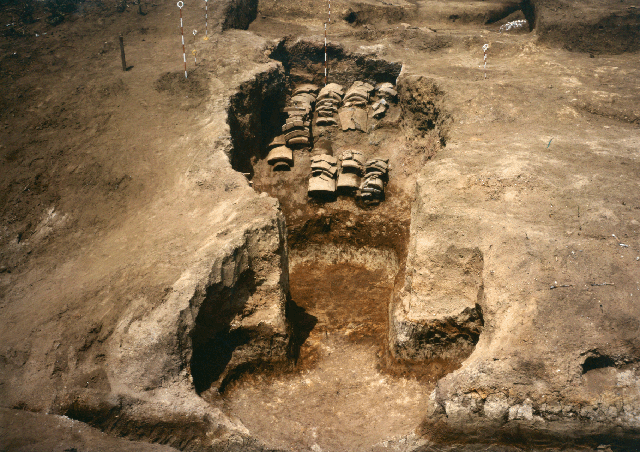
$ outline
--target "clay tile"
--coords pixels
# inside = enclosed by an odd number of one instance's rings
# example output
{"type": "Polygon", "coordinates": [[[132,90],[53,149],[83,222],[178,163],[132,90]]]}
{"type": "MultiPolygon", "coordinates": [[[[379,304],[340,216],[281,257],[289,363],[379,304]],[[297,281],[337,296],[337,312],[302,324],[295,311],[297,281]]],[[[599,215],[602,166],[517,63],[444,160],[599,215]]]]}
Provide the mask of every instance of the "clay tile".
{"type": "Polygon", "coordinates": [[[338,125],[338,122],[332,117],[319,117],[316,122],[316,125],[321,126],[329,126],[338,125]]]}
{"type": "Polygon", "coordinates": [[[291,139],[286,143],[289,145],[293,146],[298,145],[302,145],[306,146],[309,145],[309,138],[305,137],[296,137],[291,139]]]}
{"type": "Polygon", "coordinates": [[[378,90],[383,89],[381,88],[388,89],[393,89],[393,84],[388,82],[385,82],[378,84],[375,89],[378,90]]]}
{"type": "Polygon", "coordinates": [[[268,146],[268,149],[273,149],[274,147],[283,146],[286,144],[286,140],[283,134],[278,136],[276,136],[268,146]]]}
{"type": "Polygon", "coordinates": [[[290,171],[291,167],[290,166],[287,162],[279,161],[281,162],[276,162],[273,166],[273,171],[290,171]]]}
{"type": "Polygon", "coordinates": [[[320,175],[322,176],[311,177],[309,182],[308,195],[334,194],[336,187],[335,179],[332,178],[325,175],[320,175]]]}
{"type": "Polygon", "coordinates": [[[326,86],[322,88],[320,92],[332,92],[338,94],[339,96],[343,96],[344,94],[344,90],[343,86],[336,83],[330,83],[326,85],[326,86]]]}
{"type": "Polygon", "coordinates": [[[337,185],[338,190],[343,191],[354,191],[359,188],[360,184],[359,177],[356,173],[351,173],[341,172],[338,178],[337,185]]]}
{"type": "Polygon", "coordinates": [[[364,156],[362,152],[355,150],[347,150],[342,153],[341,159],[343,167],[349,167],[362,169],[364,165],[364,156]]]}
{"type": "Polygon", "coordinates": [[[278,162],[285,162],[289,164],[289,165],[293,165],[293,153],[291,149],[285,146],[280,146],[272,149],[269,153],[267,157],[267,164],[273,165],[278,162]]]}
{"type": "Polygon", "coordinates": [[[312,165],[317,162],[324,162],[332,166],[337,166],[338,160],[337,158],[332,155],[326,154],[318,154],[320,155],[313,156],[311,160],[312,165]]]}
{"type": "Polygon", "coordinates": [[[311,84],[304,84],[299,86],[294,89],[293,93],[294,97],[295,95],[300,93],[317,94],[319,89],[317,85],[311,84]]]}

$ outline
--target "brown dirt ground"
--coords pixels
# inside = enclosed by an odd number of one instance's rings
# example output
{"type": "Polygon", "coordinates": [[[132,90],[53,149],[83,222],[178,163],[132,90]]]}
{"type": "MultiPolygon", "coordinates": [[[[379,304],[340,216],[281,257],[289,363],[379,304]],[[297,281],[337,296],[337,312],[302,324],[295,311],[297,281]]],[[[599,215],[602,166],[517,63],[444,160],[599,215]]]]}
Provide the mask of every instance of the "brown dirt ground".
{"type": "Polygon", "coordinates": [[[388,275],[384,268],[373,271],[361,266],[349,264],[318,264],[312,261],[296,265],[291,272],[291,295],[294,302],[310,316],[313,327],[302,346],[295,373],[274,378],[260,377],[247,378],[225,393],[229,410],[238,416],[249,429],[264,440],[267,445],[292,450],[308,450],[316,444],[323,450],[338,450],[345,447],[355,450],[366,450],[383,441],[397,439],[412,433],[415,422],[420,420],[428,395],[428,387],[413,379],[398,379],[380,371],[380,363],[384,348],[388,319],[388,301],[391,295],[395,275],[388,275]]]}
{"type": "MultiPolygon", "coordinates": [[[[184,246],[190,235],[204,234],[191,219],[172,214],[169,208],[187,204],[202,216],[215,202],[179,198],[173,190],[198,157],[192,142],[210,142],[201,137],[201,121],[211,97],[224,93],[224,87],[211,88],[220,72],[239,72],[238,62],[203,53],[202,66],[194,71],[191,61],[189,80],[183,81],[175,2],[144,3],[145,16],[132,6],[120,14],[111,3],[88,2],[55,27],[42,20],[10,27],[4,25],[19,22],[15,10],[3,6],[0,13],[5,34],[0,40],[0,156],[2,167],[0,178],[0,310],[3,318],[1,339],[4,361],[21,368],[27,362],[32,343],[83,341],[91,333],[101,341],[110,333],[93,327],[118,320],[110,305],[136,296],[123,281],[138,279],[147,298],[158,300],[180,273],[168,264],[190,251],[184,246]],[[124,33],[129,71],[121,71],[117,34],[124,33]],[[165,249],[162,259],[139,260],[146,248],[165,249]],[[171,222],[181,226],[168,233],[163,226],[171,222]],[[84,304],[99,299],[101,304],[84,304]]],[[[408,24],[336,24],[331,38],[355,49],[384,43],[382,57],[405,62],[413,73],[429,73],[446,89],[449,108],[457,114],[457,131],[450,150],[471,142],[480,147],[540,146],[542,158],[561,161],[569,153],[567,142],[579,140],[583,129],[598,137],[582,144],[604,155],[607,142],[628,133],[628,153],[638,153],[638,53],[597,56],[538,46],[531,34],[498,35],[494,30],[449,22],[424,24],[408,17],[408,24]],[[482,43],[491,42],[487,84],[481,66],[482,43]],[[536,135],[513,145],[511,138],[535,124],[536,135]]],[[[395,436],[409,435],[423,417],[430,387],[416,380],[381,373],[379,345],[370,338],[384,332],[385,303],[392,286],[374,283],[381,275],[353,265],[300,265],[292,270],[292,300],[319,320],[301,351],[301,371],[282,377],[250,376],[229,390],[227,407],[273,446],[340,450],[363,450],[395,436]],[[371,299],[365,311],[353,311],[351,301],[371,299]],[[349,328],[352,323],[367,321],[371,327],[365,331],[349,328]]],[[[488,202],[519,184],[518,190],[538,190],[544,199],[544,173],[509,179],[482,179],[482,157],[467,156],[469,165],[477,165],[478,180],[468,181],[470,192],[488,202]]],[[[249,30],[266,38],[303,34],[321,36],[323,26],[314,17],[294,20],[263,12],[249,30]]],[[[376,228],[391,214],[401,226],[407,221],[413,170],[396,180],[383,214],[365,211],[376,228]]],[[[627,206],[621,241],[637,239],[638,191],[606,194],[606,203],[627,206]]],[[[292,222],[292,236],[322,209],[330,214],[343,210],[358,212],[349,199],[304,212],[300,205],[283,203],[283,211],[300,222],[292,222]]],[[[573,216],[570,197],[531,207],[530,216],[573,216]]],[[[25,394],[25,405],[12,405],[8,408],[46,409],[52,395],[25,394]]],[[[393,168],[399,176],[403,163],[417,169],[425,162],[421,153],[397,157],[393,168]]],[[[637,159],[608,158],[603,169],[612,172],[621,165],[635,165],[632,173],[638,176],[637,159]]],[[[636,265],[637,241],[634,248],[621,250],[620,266],[636,265]]],[[[46,377],[35,373],[25,387],[43,377],[54,389],[59,383],[47,368],[46,377]]],[[[196,12],[185,11],[185,20],[196,24],[196,12]]],[[[393,234],[406,234],[407,227],[390,228],[393,234]]],[[[637,282],[627,281],[629,291],[638,290],[637,282]]],[[[562,171],[561,166],[549,165],[544,171],[562,171]]],[[[392,247],[402,256],[401,239],[392,247]]],[[[55,348],[49,357],[58,365],[58,355],[55,348]]],[[[256,188],[270,192],[257,178],[256,188]]],[[[108,384],[98,376],[91,384],[108,384]]],[[[4,372],[5,382],[14,377],[4,372]]]]}

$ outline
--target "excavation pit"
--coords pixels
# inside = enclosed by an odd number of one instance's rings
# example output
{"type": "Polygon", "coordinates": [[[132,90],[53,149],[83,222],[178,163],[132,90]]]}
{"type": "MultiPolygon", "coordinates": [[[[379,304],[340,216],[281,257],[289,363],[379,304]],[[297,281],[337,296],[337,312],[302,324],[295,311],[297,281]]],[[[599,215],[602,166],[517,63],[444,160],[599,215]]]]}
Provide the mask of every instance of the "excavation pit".
{"type": "MultiPolygon", "coordinates": [[[[349,53],[336,46],[330,49],[334,59],[329,82],[341,84],[345,93],[354,86],[384,87],[390,93],[382,115],[372,103],[381,101],[372,88],[370,100],[360,92],[351,97],[357,108],[365,108],[366,126],[344,127],[342,111],[350,106],[343,102],[334,117],[336,124],[318,125],[319,112],[292,103],[295,97],[304,99],[317,94],[311,84],[323,87],[324,47],[318,43],[285,40],[274,47],[271,57],[281,62],[240,87],[230,100],[229,117],[233,146],[229,156],[233,167],[247,176],[256,191],[277,199],[286,224],[286,250],[285,269],[288,292],[286,315],[290,333],[287,364],[269,352],[264,339],[229,333],[225,320],[216,325],[217,335],[210,335],[205,320],[213,318],[219,304],[232,306],[237,298],[233,293],[212,303],[213,310],[204,314],[198,328],[199,362],[196,389],[205,398],[237,415],[253,435],[269,447],[296,450],[365,450],[380,442],[410,437],[426,413],[427,399],[438,378],[460,366],[461,361],[441,360],[436,357],[418,362],[397,359],[390,352],[390,319],[394,298],[405,284],[405,267],[409,251],[412,201],[417,174],[444,143],[446,134],[441,92],[431,80],[419,78],[400,78],[401,64],[349,53]],[[384,194],[378,203],[368,204],[354,196],[354,190],[338,190],[324,197],[308,195],[314,159],[321,155],[328,175],[334,175],[333,161],[337,160],[339,178],[340,159],[350,151],[364,162],[380,159],[389,167],[384,179],[384,194]],[[221,348],[224,360],[232,364],[234,355],[252,358],[233,370],[210,362],[221,358],[205,350],[221,348]],[[267,355],[264,360],[250,351],[253,343],[267,355]]],[[[365,179],[367,166],[358,176],[365,179]]]]}
{"type": "MultiPolygon", "coordinates": [[[[409,218],[396,218],[383,224],[379,222],[379,218],[342,211],[309,219],[290,228],[288,238],[290,246],[289,269],[289,280],[292,303],[317,319],[312,332],[320,334],[338,332],[351,341],[375,344],[384,354],[389,318],[389,305],[395,285],[401,282],[402,268],[405,259],[408,234],[409,218]]],[[[301,352],[303,362],[305,355],[301,352]]]]}
{"type": "Polygon", "coordinates": [[[397,378],[381,370],[388,323],[388,307],[400,266],[394,250],[369,247],[358,248],[344,244],[328,243],[312,243],[301,249],[292,249],[290,255],[290,281],[291,295],[289,318],[297,332],[298,349],[296,371],[277,375],[260,373],[246,376],[231,386],[224,395],[228,407],[254,435],[271,447],[292,450],[312,450],[315,444],[323,450],[365,450],[380,442],[409,435],[423,418],[428,396],[424,383],[412,378],[397,378]]]}

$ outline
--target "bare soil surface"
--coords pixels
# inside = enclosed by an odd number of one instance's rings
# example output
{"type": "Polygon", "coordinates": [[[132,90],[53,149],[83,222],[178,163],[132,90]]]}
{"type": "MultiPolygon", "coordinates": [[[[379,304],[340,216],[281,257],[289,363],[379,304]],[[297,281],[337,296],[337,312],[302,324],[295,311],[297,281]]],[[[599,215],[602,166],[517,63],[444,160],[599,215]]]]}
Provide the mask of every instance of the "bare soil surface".
{"type": "Polygon", "coordinates": [[[169,452],[176,451],[176,449],[158,444],[146,443],[138,441],[132,441],[108,435],[82,422],[63,416],[46,415],[20,410],[13,410],[2,408],[0,412],[0,422],[2,426],[2,439],[0,443],[1,450],[14,451],[37,451],[46,452],[93,451],[116,452],[120,451],[169,452]]]}
{"type": "MultiPolygon", "coordinates": [[[[637,450],[640,439],[639,353],[640,241],[640,69],[637,2],[561,2],[334,1],[328,41],[352,54],[402,63],[404,76],[426,76],[442,90],[451,127],[423,135],[402,123],[400,106],[393,108],[386,124],[373,132],[333,136],[337,147],[360,146],[369,156],[388,156],[392,170],[386,201],[368,209],[345,197],[324,205],[306,200],[309,152],[301,150],[291,173],[272,175],[264,160],[255,159],[251,184],[230,163],[229,100],[241,84],[271,70],[274,79],[285,74],[269,57],[283,37],[322,43],[327,12],[322,3],[261,1],[248,31],[204,32],[204,5],[184,9],[189,79],[184,79],[178,10],[174,1],[143,2],[117,11],[117,4],[88,1],[56,16],[38,4],[31,19],[20,2],[1,4],[0,73],[0,401],[0,449],[5,450],[318,450],[574,450],[637,450]],[[250,260],[243,241],[257,236],[255,250],[277,234],[251,235],[251,228],[279,215],[278,204],[287,223],[290,298],[287,308],[297,350],[293,366],[276,371],[258,364],[220,395],[196,394],[175,323],[169,323],[171,300],[204,292],[215,270],[227,277],[250,260]],[[389,308],[393,292],[406,284],[407,257],[416,282],[429,256],[443,254],[451,246],[478,249],[482,256],[484,330],[476,347],[465,362],[398,362],[387,355],[389,308]],[[525,16],[530,29],[499,32],[504,22],[525,16]],[[122,71],[117,37],[123,33],[128,70],[122,71]],[[103,430],[61,416],[65,413],[103,430]],[[488,44],[486,69],[481,47],[488,44]],[[238,264],[230,271],[221,262],[238,264]]],[[[322,61],[310,66],[321,80],[322,61]]],[[[339,64],[329,56],[329,78],[339,64]]],[[[288,74],[299,83],[308,73],[288,74]]]]}
{"type": "Polygon", "coordinates": [[[377,346],[351,343],[342,332],[332,332],[323,337],[313,335],[309,338],[307,347],[315,347],[318,355],[316,366],[295,376],[268,381],[256,379],[247,380],[229,394],[229,407],[249,429],[265,441],[268,446],[285,450],[311,450],[314,446],[326,450],[369,450],[382,441],[393,442],[412,435],[416,424],[420,422],[428,396],[424,386],[413,380],[391,378],[377,370],[377,346]],[[255,410],[260,410],[262,416],[255,416],[255,410]]]}
{"type": "Polygon", "coordinates": [[[251,378],[243,381],[225,394],[229,409],[238,416],[249,429],[264,440],[268,446],[292,450],[309,450],[315,445],[323,450],[366,450],[383,441],[393,441],[412,434],[416,422],[420,422],[430,387],[412,379],[398,379],[380,371],[380,363],[384,348],[388,318],[388,303],[392,292],[394,275],[385,274],[385,270],[370,271],[366,267],[346,264],[327,265],[304,263],[291,268],[291,294],[295,303],[313,318],[306,321],[316,323],[301,348],[296,373],[278,378],[251,378]],[[261,416],[255,416],[256,410],[262,412],[261,416]]]}

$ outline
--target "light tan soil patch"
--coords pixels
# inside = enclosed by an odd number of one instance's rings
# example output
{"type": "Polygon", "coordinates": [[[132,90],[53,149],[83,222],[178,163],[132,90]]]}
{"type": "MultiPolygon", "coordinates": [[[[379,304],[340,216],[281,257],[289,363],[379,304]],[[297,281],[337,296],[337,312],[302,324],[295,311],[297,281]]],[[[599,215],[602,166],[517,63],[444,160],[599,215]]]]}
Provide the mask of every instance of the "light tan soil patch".
{"type": "Polygon", "coordinates": [[[361,265],[345,263],[330,264],[308,261],[293,267],[291,274],[291,294],[295,303],[317,322],[300,350],[299,371],[275,378],[255,375],[239,382],[225,394],[229,408],[239,417],[251,433],[271,447],[281,447],[291,450],[365,450],[378,443],[411,435],[423,416],[430,388],[413,378],[397,378],[379,371],[381,345],[386,335],[388,302],[393,286],[393,279],[384,269],[370,270],[361,265]]]}

